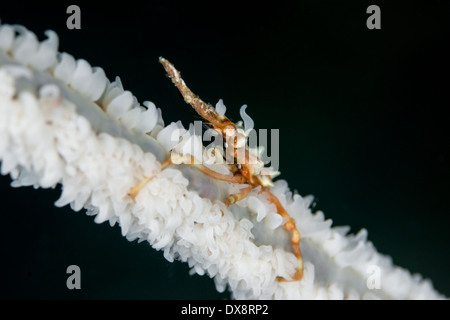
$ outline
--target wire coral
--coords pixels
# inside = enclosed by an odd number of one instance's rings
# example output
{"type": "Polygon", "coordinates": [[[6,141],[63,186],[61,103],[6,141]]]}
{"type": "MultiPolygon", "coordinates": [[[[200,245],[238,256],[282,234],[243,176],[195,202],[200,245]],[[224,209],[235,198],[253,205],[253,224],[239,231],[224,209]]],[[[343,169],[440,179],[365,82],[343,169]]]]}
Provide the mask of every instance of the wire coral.
{"type": "MultiPolygon", "coordinates": [[[[247,197],[228,207],[224,203],[226,195],[238,192],[246,185],[215,180],[189,165],[169,166],[163,170],[162,164],[173,150],[185,155],[204,151],[201,138],[183,127],[180,122],[164,125],[161,110],[148,100],[141,105],[131,92],[124,89],[119,78],[110,83],[101,67],[91,67],[86,60],[75,60],[70,54],[58,52],[58,36],[49,30],[46,41],[39,42],[34,34],[22,26],[0,25],[0,144],[1,174],[10,174],[14,181],[13,186],[31,186],[47,188],[62,184],[63,192],[55,204],[60,207],[69,204],[74,211],[84,209],[99,222],[119,223],[123,236],[129,240],[148,241],[155,250],[162,250],[167,261],[181,260],[188,263],[193,273],[206,274],[214,279],[218,291],[230,288],[235,299],[334,299],[383,298],[406,299],[443,298],[432,287],[431,282],[394,265],[390,257],[381,255],[367,239],[367,231],[363,229],[355,235],[348,234],[349,227],[332,227],[321,211],[313,213],[310,208],[312,199],[291,192],[286,181],[276,180],[270,190],[294,220],[302,237],[301,247],[304,263],[304,273],[302,281],[277,281],[279,277],[291,280],[298,263],[290,247],[289,235],[283,228],[285,221],[276,212],[275,206],[257,189],[253,189],[247,197]],[[132,201],[127,192],[144,177],[152,177],[132,201]],[[372,287],[370,275],[374,269],[379,276],[372,287]]],[[[214,163],[210,168],[224,174],[230,174],[226,166],[214,163]]],[[[225,112],[223,102],[219,101],[215,109],[225,112]]],[[[249,117],[242,116],[248,124],[249,117]]]]}

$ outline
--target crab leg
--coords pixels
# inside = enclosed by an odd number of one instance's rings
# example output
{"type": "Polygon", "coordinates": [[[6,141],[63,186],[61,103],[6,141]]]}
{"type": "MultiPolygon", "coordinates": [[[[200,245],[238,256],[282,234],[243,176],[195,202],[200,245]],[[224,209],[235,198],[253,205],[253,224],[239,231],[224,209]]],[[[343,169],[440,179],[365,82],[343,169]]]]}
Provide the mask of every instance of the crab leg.
{"type": "MultiPolygon", "coordinates": [[[[151,181],[153,177],[144,177],[144,179],[143,179],[136,184],[128,193],[128,194],[134,203],[136,197],[140,191],[147,183],[151,181]]],[[[169,159],[165,161],[161,164],[161,170],[164,170],[168,165],[172,164],[171,157],[169,157],[169,159]]]]}
{"type": "MultiPolygon", "coordinates": [[[[293,252],[297,259],[298,265],[295,273],[291,281],[297,281],[302,279],[303,275],[303,260],[300,248],[300,244],[301,238],[299,231],[296,227],[295,222],[284,208],[277,197],[271,193],[267,188],[265,192],[268,196],[268,200],[274,204],[277,209],[277,213],[287,220],[284,227],[287,231],[291,233],[291,245],[293,252]]],[[[278,281],[287,281],[283,278],[279,278],[278,281]]]]}

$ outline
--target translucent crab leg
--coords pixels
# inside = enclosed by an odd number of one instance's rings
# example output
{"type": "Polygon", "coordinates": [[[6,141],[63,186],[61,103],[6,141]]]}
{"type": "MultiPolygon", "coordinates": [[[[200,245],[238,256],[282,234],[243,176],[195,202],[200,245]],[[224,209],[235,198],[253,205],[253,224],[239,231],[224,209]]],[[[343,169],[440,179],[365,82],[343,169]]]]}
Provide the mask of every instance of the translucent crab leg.
{"type": "MultiPolygon", "coordinates": [[[[231,183],[242,183],[246,180],[242,175],[238,174],[232,175],[224,175],[210,169],[203,165],[195,163],[195,159],[191,155],[189,164],[195,167],[206,175],[218,180],[225,181],[231,183]]],[[[146,177],[140,181],[130,190],[128,194],[134,202],[137,195],[140,191],[147,183],[151,181],[152,177],[146,177]]],[[[182,163],[175,163],[170,155],[169,160],[167,160],[161,164],[161,170],[163,170],[168,166],[172,164],[176,165],[179,164],[184,164],[182,163]]]]}
{"type": "MultiPolygon", "coordinates": [[[[136,184],[128,193],[128,194],[134,203],[136,197],[140,191],[145,185],[151,181],[153,177],[144,177],[144,179],[143,179],[136,184]]],[[[171,157],[169,157],[169,159],[165,161],[161,164],[161,170],[164,170],[168,165],[172,164],[171,157]]]]}

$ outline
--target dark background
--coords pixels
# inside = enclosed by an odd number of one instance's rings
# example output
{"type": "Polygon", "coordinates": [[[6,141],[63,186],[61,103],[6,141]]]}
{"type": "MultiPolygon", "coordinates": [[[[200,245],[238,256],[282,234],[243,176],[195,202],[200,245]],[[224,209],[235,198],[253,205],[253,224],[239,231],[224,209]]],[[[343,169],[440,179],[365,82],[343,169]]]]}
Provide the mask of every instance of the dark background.
{"type": "MultiPolygon", "coordinates": [[[[209,6],[158,1],[135,3],[129,1],[97,5],[81,2],[60,1],[56,4],[9,2],[0,4],[0,17],[3,23],[24,25],[43,39],[43,30],[53,29],[60,35],[60,49],[104,69],[110,79],[120,75],[125,88],[133,92],[140,101],[151,100],[162,109],[166,124],[181,119],[185,125],[199,118],[182,99],[165,75],[157,57],[164,56],[175,64],[192,90],[213,105],[222,97],[232,119],[238,120],[240,105],[249,104],[247,111],[255,121],[256,129],[280,129],[280,178],[288,180],[290,187],[303,195],[312,194],[316,196],[315,210],[321,210],[337,225],[350,225],[353,233],[367,227],[370,239],[380,252],[393,256],[394,263],[432,279],[435,289],[450,296],[449,255],[449,182],[450,174],[448,108],[449,6],[447,1],[312,1],[260,2],[248,5],[221,2],[209,6]],[[366,29],[367,7],[373,3],[381,7],[381,30],[366,29]],[[81,7],[81,30],[68,30],[66,9],[72,3],[81,7]]],[[[11,189],[9,177],[0,177],[2,226],[0,236],[0,298],[20,298],[221,299],[230,297],[229,293],[218,294],[209,277],[189,276],[187,264],[169,263],[146,243],[131,243],[121,236],[119,228],[95,224],[92,217],[53,206],[61,190],[11,189]],[[66,289],[66,268],[73,263],[81,267],[81,291],[66,289]]]]}

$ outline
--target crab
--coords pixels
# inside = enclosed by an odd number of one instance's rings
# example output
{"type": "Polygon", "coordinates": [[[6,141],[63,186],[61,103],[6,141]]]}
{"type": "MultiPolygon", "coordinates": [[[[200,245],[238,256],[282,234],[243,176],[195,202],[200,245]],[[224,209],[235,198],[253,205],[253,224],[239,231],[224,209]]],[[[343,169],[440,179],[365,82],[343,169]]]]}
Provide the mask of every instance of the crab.
{"type": "MultiPolygon", "coordinates": [[[[161,56],[159,61],[176,87],[184,98],[185,102],[192,106],[201,117],[215,130],[223,137],[223,146],[228,160],[230,156],[234,163],[226,163],[233,175],[227,175],[216,172],[201,164],[196,163],[194,157],[190,155],[171,154],[168,159],[162,163],[162,170],[173,164],[191,164],[205,174],[215,179],[232,183],[249,185],[237,193],[228,195],[224,203],[228,207],[247,197],[252,190],[260,187],[259,192],[266,194],[268,201],[275,205],[278,214],[285,219],[284,228],[291,235],[290,239],[292,250],[298,262],[295,273],[290,280],[278,276],[277,281],[300,281],[303,276],[303,260],[300,248],[301,236],[293,219],[270,189],[273,185],[272,179],[279,174],[270,168],[266,168],[254,149],[249,148],[247,141],[249,137],[240,125],[233,122],[227,117],[221,114],[211,105],[205,102],[190,90],[173,64],[161,56]]],[[[150,181],[152,177],[147,177],[140,181],[128,192],[133,201],[141,189],[150,181]]]]}

